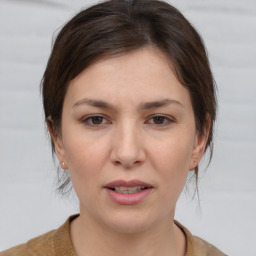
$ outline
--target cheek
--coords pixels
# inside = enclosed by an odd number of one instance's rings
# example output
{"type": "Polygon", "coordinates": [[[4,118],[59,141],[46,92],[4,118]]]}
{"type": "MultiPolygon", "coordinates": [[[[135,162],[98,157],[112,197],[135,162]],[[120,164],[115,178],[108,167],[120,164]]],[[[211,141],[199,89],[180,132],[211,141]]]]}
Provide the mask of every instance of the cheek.
{"type": "Polygon", "coordinates": [[[152,151],[151,152],[151,159],[153,159],[153,164],[158,166],[155,168],[162,170],[167,174],[170,175],[182,172],[187,172],[189,169],[190,158],[191,158],[193,147],[193,143],[192,139],[188,138],[184,138],[184,135],[183,138],[176,137],[168,140],[167,139],[162,143],[158,143],[160,144],[155,143],[152,151]],[[167,169],[170,172],[166,172],[167,169]]]}
{"type": "Polygon", "coordinates": [[[82,125],[78,125],[76,124],[72,125],[66,124],[65,129],[63,128],[63,136],[64,140],[63,142],[66,159],[68,163],[69,169],[73,169],[73,167],[84,167],[88,165],[89,168],[91,162],[98,163],[94,159],[98,157],[99,154],[102,154],[104,146],[103,147],[104,141],[100,136],[97,138],[87,131],[85,131],[82,125]]]}
{"type": "Polygon", "coordinates": [[[168,196],[173,195],[175,199],[181,192],[184,186],[189,171],[189,167],[192,150],[192,140],[187,137],[185,141],[184,135],[182,139],[178,137],[174,139],[166,140],[165,143],[154,146],[151,152],[151,163],[159,175],[157,175],[158,180],[159,184],[163,184],[166,194],[163,196],[168,196]]]}
{"type": "Polygon", "coordinates": [[[89,136],[83,136],[78,133],[72,133],[78,135],[66,136],[66,140],[64,146],[67,164],[70,171],[71,178],[75,189],[76,190],[82,189],[85,184],[89,189],[97,179],[99,182],[99,173],[101,172],[103,163],[107,157],[107,150],[103,141],[101,139],[101,143],[94,139],[93,141],[89,136]]]}
{"type": "Polygon", "coordinates": [[[73,187],[80,201],[84,201],[86,202],[91,198],[97,197],[98,193],[94,193],[99,190],[100,174],[101,165],[97,156],[99,156],[89,149],[87,150],[81,147],[80,151],[78,146],[76,149],[70,152],[68,162],[70,174],[71,182],[72,180],[73,187]]]}

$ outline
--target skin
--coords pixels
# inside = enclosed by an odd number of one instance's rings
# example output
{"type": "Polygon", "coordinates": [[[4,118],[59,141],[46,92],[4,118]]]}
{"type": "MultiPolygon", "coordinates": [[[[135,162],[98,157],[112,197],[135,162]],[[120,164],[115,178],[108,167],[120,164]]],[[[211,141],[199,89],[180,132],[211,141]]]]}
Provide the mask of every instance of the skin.
{"type": "Polygon", "coordinates": [[[64,163],[63,169],[69,169],[73,185],[80,202],[80,216],[71,223],[71,237],[76,252],[79,256],[88,255],[164,255],[185,255],[185,239],[183,234],[173,222],[176,203],[185,183],[189,170],[193,170],[202,157],[207,139],[209,128],[205,129],[204,135],[199,134],[196,130],[193,110],[188,90],[178,81],[173,72],[170,64],[162,53],[156,48],[146,47],[130,53],[100,60],[87,68],[70,82],[64,101],[61,134],[55,136],[50,129],[60,163],[64,163]],[[114,180],[123,180],[127,181],[135,179],[151,184],[153,188],[149,195],[136,205],[121,205],[112,201],[103,186],[114,180]],[[105,104],[95,104],[95,101],[101,101],[105,104]],[[150,102],[158,102],[159,104],[145,104],[150,102]]]}

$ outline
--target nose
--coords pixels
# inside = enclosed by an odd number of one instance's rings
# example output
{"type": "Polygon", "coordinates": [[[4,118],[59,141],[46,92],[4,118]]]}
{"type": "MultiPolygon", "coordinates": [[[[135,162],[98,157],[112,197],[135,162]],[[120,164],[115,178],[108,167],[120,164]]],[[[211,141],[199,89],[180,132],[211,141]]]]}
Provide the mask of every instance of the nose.
{"type": "Polygon", "coordinates": [[[143,141],[138,127],[136,127],[136,124],[127,124],[127,123],[117,127],[112,139],[112,144],[111,161],[116,165],[120,165],[126,168],[130,168],[141,165],[145,160],[145,151],[143,147],[143,141]]]}

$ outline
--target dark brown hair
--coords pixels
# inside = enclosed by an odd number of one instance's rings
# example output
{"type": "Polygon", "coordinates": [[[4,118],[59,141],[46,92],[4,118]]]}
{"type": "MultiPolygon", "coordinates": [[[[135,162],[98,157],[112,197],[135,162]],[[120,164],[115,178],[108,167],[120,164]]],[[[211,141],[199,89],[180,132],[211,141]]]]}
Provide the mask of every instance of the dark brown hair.
{"type": "MultiPolygon", "coordinates": [[[[111,0],[100,3],[80,12],[71,19],[60,31],[55,41],[42,81],[42,92],[45,115],[45,119],[51,117],[51,125],[56,134],[61,134],[61,123],[64,98],[70,81],[86,68],[98,59],[102,57],[125,53],[148,45],[160,49],[172,63],[178,80],[189,90],[195,117],[196,127],[199,133],[203,133],[207,120],[208,115],[211,119],[211,126],[206,148],[210,148],[211,158],[213,146],[213,127],[216,116],[216,102],[215,83],[210,68],[206,51],[202,40],[200,36],[194,28],[188,21],[177,9],[165,2],[154,0],[111,0]]],[[[65,176],[59,188],[63,193],[66,186],[70,181],[69,176],[65,176]]],[[[198,177],[198,167],[195,168],[196,180],[198,177]]],[[[54,145],[52,140],[52,148],[54,153],[54,145]]]]}

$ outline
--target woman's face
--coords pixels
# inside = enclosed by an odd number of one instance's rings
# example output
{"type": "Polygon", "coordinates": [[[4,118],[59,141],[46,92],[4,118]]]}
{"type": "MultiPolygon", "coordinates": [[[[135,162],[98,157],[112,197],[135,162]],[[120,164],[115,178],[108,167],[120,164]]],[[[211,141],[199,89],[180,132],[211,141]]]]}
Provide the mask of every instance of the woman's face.
{"type": "Polygon", "coordinates": [[[65,98],[63,108],[61,137],[54,139],[59,161],[65,163],[64,168],[69,168],[73,185],[80,201],[80,209],[82,217],[98,225],[123,232],[138,232],[167,221],[174,216],[176,202],[183,188],[189,170],[196,166],[202,155],[205,147],[206,137],[198,134],[195,128],[195,122],[189,92],[176,78],[165,57],[159,50],[147,47],[124,55],[101,60],[87,68],[70,83],[65,98]]]}

